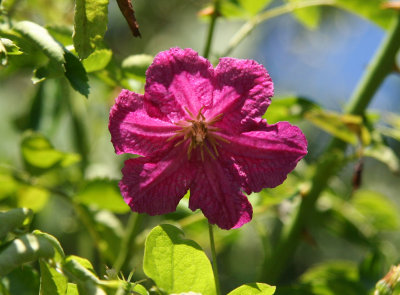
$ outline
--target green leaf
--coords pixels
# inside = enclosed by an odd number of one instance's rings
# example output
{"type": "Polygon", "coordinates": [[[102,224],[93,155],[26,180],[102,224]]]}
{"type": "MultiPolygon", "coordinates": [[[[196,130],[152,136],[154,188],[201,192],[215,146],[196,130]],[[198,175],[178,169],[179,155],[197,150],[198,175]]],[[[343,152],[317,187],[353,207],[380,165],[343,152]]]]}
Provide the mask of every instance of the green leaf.
{"type": "Polygon", "coordinates": [[[249,19],[251,18],[251,14],[244,9],[239,5],[237,3],[233,3],[233,1],[225,0],[227,1],[222,1],[220,8],[220,11],[223,16],[229,19],[249,19]]]}
{"type": "Polygon", "coordinates": [[[125,73],[131,74],[144,80],[145,78],[146,71],[147,69],[153,61],[153,56],[145,54],[137,54],[139,55],[134,55],[130,56],[123,60],[122,64],[122,68],[125,73]]]}
{"type": "Polygon", "coordinates": [[[27,21],[23,21],[15,24],[16,25],[12,28],[19,33],[38,47],[50,60],[50,64],[54,67],[54,71],[63,73],[65,70],[64,65],[65,61],[64,54],[64,50],[62,46],[52,37],[46,29],[35,23],[27,21]]]}
{"type": "Polygon", "coordinates": [[[362,122],[362,118],[359,116],[350,115],[346,114],[341,114],[319,110],[313,110],[305,113],[305,118],[311,122],[316,126],[336,137],[342,140],[354,145],[358,143],[358,138],[357,134],[361,134],[362,122]]]}
{"type": "Polygon", "coordinates": [[[293,122],[298,121],[304,119],[305,114],[313,109],[317,110],[321,108],[315,103],[305,98],[299,97],[288,97],[286,98],[274,99],[268,109],[263,118],[267,119],[268,123],[271,124],[276,123],[280,121],[288,121],[293,122]]]}
{"type": "Polygon", "coordinates": [[[166,224],[155,227],[146,238],[145,247],[144,262],[143,267],[145,274],[151,278],[156,282],[157,286],[169,293],[181,293],[191,291],[209,295],[216,294],[214,279],[211,265],[206,255],[201,248],[196,242],[182,238],[183,232],[179,229],[171,225],[166,224]]]}
{"type": "Polygon", "coordinates": [[[0,212],[0,239],[3,239],[7,234],[8,233],[18,228],[27,226],[31,221],[33,216],[33,212],[29,209],[25,208],[17,208],[4,212],[0,212]]]}
{"type": "Polygon", "coordinates": [[[50,266],[46,261],[40,260],[40,272],[41,276],[40,283],[40,288],[39,295],[53,295],[57,294],[64,295],[67,290],[67,278],[62,274],[54,268],[50,266]]]}
{"type": "Polygon", "coordinates": [[[73,39],[75,49],[81,59],[87,58],[91,53],[95,51],[98,46],[101,45],[103,38],[107,28],[108,16],[108,0],[77,0],[75,6],[74,30],[73,39]]]}
{"type": "Polygon", "coordinates": [[[67,288],[67,290],[66,295],[79,295],[77,285],[73,283],[68,283],[67,288]]]}
{"type": "Polygon", "coordinates": [[[87,74],[85,69],[80,60],[73,54],[65,49],[65,61],[66,59],[65,68],[65,75],[70,83],[73,89],[74,89],[86,97],[88,97],[89,93],[89,87],[87,74]]]}
{"type": "Polygon", "coordinates": [[[253,16],[259,13],[260,12],[270,4],[272,0],[240,0],[238,1],[243,8],[253,16]]]}
{"type": "Polygon", "coordinates": [[[0,253],[0,276],[5,275],[10,272],[17,267],[22,265],[22,264],[34,261],[40,258],[49,258],[54,257],[54,250],[52,244],[46,239],[42,237],[30,234],[26,234],[14,240],[7,245],[0,253]]]}
{"type": "Polygon", "coordinates": [[[95,205],[97,208],[109,210],[116,213],[124,213],[129,212],[130,209],[128,205],[124,202],[118,187],[118,182],[114,180],[102,179],[94,179],[89,181],[88,181],[75,197],[75,200],[80,203],[87,205],[95,205]]]}
{"type": "Polygon", "coordinates": [[[327,262],[310,268],[301,278],[301,283],[308,284],[310,285],[310,294],[333,295],[341,294],[352,295],[365,295],[369,294],[362,284],[359,279],[358,270],[357,266],[354,263],[345,261],[335,261],[333,262],[327,262]]]}
{"type": "MultiPolygon", "coordinates": [[[[318,25],[320,20],[321,14],[320,7],[314,6],[313,7],[309,7],[300,9],[298,9],[293,12],[296,18],[304,25],[308,28],[311,29],[315,29],[318,25]]],[[[290,3],[293,3],[304,2],[304,0],[286,0],[290,3]]]]}
{"type": "Polygon", "coordinates": [[[95,51],[91,54],[84,60],[82,62],[87,73],[95,72],[101,70],[103,70],[108,64],[111,60],[112,56],[112,51],[107,49],[100,49],[95,51]]]}
{"type": "Polygon", "coordinates": [[[80,159],[78,155],[65,153],[60,151],[56,150],[46,138],[42,135],[38,133],[30,132],[24,133],[24,136],[21,145],[21,150],[24,162],[30,172],[34,174],[40,174],[48,170],[57,166],[64,167],[75,163],[80,159]]]}
{"type": "Polygon", "coordinates": [[[361,0],[336,0],[336,5],[339,7],[359,15],[374,22],[383,28],[387,28],[396,15],[396,11],[391,9],[382,9],[381,7],[383,3],[387,2],[387,0],[367,0],[369,1],[361,0]]]}
{"type": "Polygon", "coordinates": [[[378,143],[371,146],[364,150],[363,154],[364,156],[373,158],[387,165],[390,170],[394,173],[396,173],[400,172],[400,163],[399,159],[393,150],[388,146],[382,143],[378,143]]]}
{"type": "Polygon", "coordinates": [[[68,46],[73,44],[72,37],[73,32],[72,27],[63,25],[47,25],[46,28],[51,35],[64,46],[68,46]]]}
{"type": "Polygon", "coordinates": [[[0,38],[0,65],[6,66],[5,65],[7,64],[8,60],[8,55],[19,55],[23,53],[18,46],[13,43],[14,42],[9,39],[5,38],[0,38]]]}
{"type": "Polygon", "coordinates": [[[275,293],[276,287],[261,283],[249,283],[239,287],[227,294],[230,295],[254,295],[258,294],[263,295],[272,295],[275,293]]]}
{"type": "Polygon", "coordinates": [[[64,251],[59,242],[55,237],[49,234],[43,232],[39,230],[35,230],[34,232],[33,230],[33,234],[47,240],[50,244],[51,243],[54,249],[55,250],[56,250],[55,254],[54,259],[56,262],[61,262],[65,257],[64,251]]]}
{"type": "Polygon", "coordinates": [[[47,202],[50,194],[47,190],[38,187],[26,185],[22,185],[18,190],[17,195],[17,203],[18,207],[26,207],[34,211],[35,212],[37,212],[43,209],[47,202]]]}
{"type": "Polygon", "coordinates": [[[7,288],[10,293],[8,295],[36,295],[39,293],[39,276],[36,270],[29,265],[26,265],[22,268],[16,269],[7,275],[4,279],[7,283],[7,288]]]}
{"type": "Polygon", "coordinates": [[[364,222],[371,224],[373,227],[379,231],[386,230],[397,230],[399,227],[399,218],[398,209],[394,203],[389,200],[386,196],[377,192],[366,190],[358,190],[355,194],[352,199],[352,203],[357,210],[362,213],[365,218],[364,222]]]}

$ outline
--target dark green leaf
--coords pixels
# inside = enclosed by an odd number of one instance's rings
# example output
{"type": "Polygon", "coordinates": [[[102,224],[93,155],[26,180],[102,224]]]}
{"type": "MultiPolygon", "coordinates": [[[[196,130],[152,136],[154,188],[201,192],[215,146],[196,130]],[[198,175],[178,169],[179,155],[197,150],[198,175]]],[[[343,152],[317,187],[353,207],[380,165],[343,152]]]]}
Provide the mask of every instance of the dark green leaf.
{"type": "Polygon", "coordinates": [[[4,238],[7,234],[8,233],[18,228],[23,227],[24,227],[29,224],[33,216],[33,212],[29,209],[25,208],[17,208],[4,212],[0,212],[0,239],[4,238]]]}
{"type": "Polygon", "coordinates": [[[10,273],[4,278],[7,280],[8,290],[10,295],[37,295],[39,292],[39,276],[34,268],[26,264],[23,268],[16,269],[10,273]]]}
{"type": "Polygon", "coordinates": [[[52,244],[46,239],[42,237],[30,234],[26,234],[14,240],[7,245],[0,253],[0,276],[5,275],[10,272],[17,267],[22,265],[22,264],[34,261],[40,258],[49,258],[53,257],[55,253],[52,244]]]}
{"type": "Polygon", "coordinates": [[[108,16],[108,0],[77,0],[75,6],[74,31],[73,40],[75,48],[80,58],[83,59],[87,58],[91,53],[95,51],[98,46],[102,44],[102,41],[107,28],[108,16]]]}
{"type": "Polygon", "coordinates": [[[40,290],[39,295],[53,295],[57,294],[64,295],[67,290],[67,278],[62,274],[54,268],[50,266],[46,261],[40,260],[40,273],[41,277],[40,282],[40,290]]]}
{"type": "Polygon", "coordinates": [[[145,244],[145,250],[143,268],[145,273],[156,282],[157,286],[169,293],[181,293],[191,291],[209,295],[216,294],[213,274],[210,262],[207,257],[198,244],[193,241],[182,238],[183,232],[179,229],[171,225],[165,224],[156,227],[151,231],[147,237],[145,244]]]}
{"type": "Polygon", "coordinates": [[[74,89],[86,97],[88,97],[89,93],[89,88],[88,79],[86,71],[84,67],[77,57],[70,52],[65,49],[65,61],[66,59],[65,68],[65,75],[73,88],[74,89]]]}
{"type": "Polygon", "coordinates": [[[256,294],[263,295],[272,295],[275,293],[276,287],[261,283],[249,283],[239,287],[227,294],[230,295],[258,295],[256,294]]]}
{"type": "Polygon", "coordinates": [[[130,209],[128,205],[124,202],[118,187],[118,182],[113,180],[103,179],[94,179],[87,182],[83,188],[79,192],[75,198],[77,202],[87,205],[93,205],[100,209],[106,209],[116,213],[124,213],[129,212],[130,209]]]}

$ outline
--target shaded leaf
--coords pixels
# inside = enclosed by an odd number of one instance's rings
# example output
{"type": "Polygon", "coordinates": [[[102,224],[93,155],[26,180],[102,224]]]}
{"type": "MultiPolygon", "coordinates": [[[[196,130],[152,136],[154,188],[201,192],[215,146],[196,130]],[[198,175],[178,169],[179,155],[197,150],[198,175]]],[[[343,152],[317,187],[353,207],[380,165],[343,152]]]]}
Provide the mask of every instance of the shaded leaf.
{"type": "MultiPolygon", "coordinates": [[[[36,270],[29,266],[30,265],[26,265],[22,268],[16,269],[7,275],[6,279],[8,283],[8,290],[10,295],[37,295],[39,292],[39,276],[36,270]]],[[[7,293],[3,295],[8,295],[7,293]]]]}
{"type": "Polygon", "coordinates": [[[130,208],[123,200],[118,186],[118,182],[114,180],[102,179],[95,179],[88,181],[75,197],[75,200],[80,203],[87,205],[95,205],[97,208],[109,210],[116,213],[124,213],[129,212],[130,208]]]}
{"type": "Polygon", "coordinates": [[[46,239],[42,237],[30,234],[26,234],[14,240],[8,244],[5,248],[1,250],[0,255],[0,276],[5,275],[10,272],[17,267],[22,265],[22,264],[34,261],[40,258],[49,258],[53,257],[55,252],[51,243],[46,239]]]}
{"type": "Polygon", "coordinates": [[[108,15],[108,0],[77,0],[75,3],[75,8],[74,29],[73,40],[75,49],[81,59],[87,58],[102,43],[104,35],[107,29],[108,15]]]}
{"type": "Polygon", "coordinates": [[[32,219],[33,215],[33,213],[30,209],[26,208],[15,208],[17,209],[12,209],[8,211],[2,212],[0,212],[0,239],[4,238],[7,234],[8,233],[18,228],[23,227],[24,227],[29,224],[32,219]]]}
{"type": "Polygon", "coordinates": [[[91,54],[86,59],[82,61],[84,67],[87,73],[88,72],[89,73],[101,70],[105,68],[111,60],[112,56],[112,51],[107,49],[100,49],[95,51],[91,54]]]}
{"type": "Polygon", "coordinates": [[[210,262],[207,257],[198,244],[193,241],[182,238],[183,232],[179,229],[171,225],[166,224],[155,227],[147,237],[145,244],[145,250],[143,267],[145,274],[154,280],[159,287],[170,293],[196,292],[204,294],[216,294],[213,274],[210,262]]]}
{"type": "Polygon", "coordinates": [[[394,173],[396,173],[400,172],[400,163],[399,159],[393,150],[388,146],[382,143],[378,143],[371,146],[364,150],[363,155],[369,157],[373,158],[387,165],[390,170],[394,173]]]}
{"type": "Polygon", "coordinates": [[[265,295],[272,295],[275,293],[276,287],[261,283],[249,283],[239,287],[227,294],[230,295],[258,295],[256,294],[265,295]]]}
{"type": "Polygon", "coordinates": [[[85,69],[80,60],[74,55],[70,51],[65,50],[65,61],[66,59],[65,68],[65,75],[70,83],[73,89],[74,89],[86,97],[88,97],[89,93],[89,87],[87,74],[85,69]]]}
{"type": "Polygon", "coordinates": [[[73,44],[72,37],[73,31],[71,27],[70,26],[60,25],[47,25],[46,28],[51,35],[59,42],[64,46],[68,46],[73,44]]]}

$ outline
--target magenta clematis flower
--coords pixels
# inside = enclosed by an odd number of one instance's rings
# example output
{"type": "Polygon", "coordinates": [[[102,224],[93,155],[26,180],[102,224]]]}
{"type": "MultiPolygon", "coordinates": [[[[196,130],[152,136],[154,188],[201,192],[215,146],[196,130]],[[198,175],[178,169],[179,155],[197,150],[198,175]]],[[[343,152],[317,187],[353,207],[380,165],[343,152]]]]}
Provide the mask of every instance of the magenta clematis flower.
{"type": "Polygon", "coordinates": [[[273,95],[273,83],[265,68],[254,61],[231,58],[221,58],[217,67],[213,68],[209,61],[190,49],[173,48],[158,54],[148,69],[144,95],[122,90],[110,112],[109,128],[116,154],[128,153],[142,155],[140,157],[127,160],[122,171],[123,177],[119,184],[124,199],[133,211],[153,215],[164,214],[174,211],[181,198],[190,190],[189,208],[193,211],[200,208],[211,224],[215,224],[224,229],[238,228],[252,219],[252,207],[244,193],[258,192],[264,188],[271,188],[280,184],[286,179],[287,175],[307,153],[307,141],[300,129],[285,122],[269,125],[261,117],[265,112],[273,95]]]}

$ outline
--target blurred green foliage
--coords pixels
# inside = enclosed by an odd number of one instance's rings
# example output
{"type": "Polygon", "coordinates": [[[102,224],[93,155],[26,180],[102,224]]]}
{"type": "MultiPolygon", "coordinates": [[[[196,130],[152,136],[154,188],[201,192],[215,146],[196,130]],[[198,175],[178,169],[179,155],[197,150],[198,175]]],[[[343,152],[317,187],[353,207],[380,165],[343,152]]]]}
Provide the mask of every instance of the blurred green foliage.
{"type": "MultiPolygon", "coordinates": [[[[208,1],[133,1],[143,38],[134,40],[114,1],[85,0],[33,1],[3,0],[0,4],[0,114],[3,119],[0,129],[3,138],[0,147],[0,294],[131,294],[164,294],[192,291],[215,295],[211,265],[205,253],[209,253],[207,222],[199,212],[193,213],[187,209],[187,199],[183,199],[175,213],[152,218],[131,213],[120,195],[117,183],[125,156],[115,156],[107,129],[109,109],[121,87],[139,92],[143,91],[146,70],[158,50],[174,46],[202,48],[209,17],[206,8],[213,4],[208,1]],[[188,238],[183,238],[182,229],[188,238]]],[[[306,97],[294,96],[274,99],[265,117],[270,124],[280,121],[288,121],[301,125],[309,139],[324,132],[351,145],[340,157],[343,169],[329,181],[316,205],[312,224],[305,228],[297,251],[279,282],[275,294],[372,294],[378,281],[376,294],[398,294],[398,269],[393,268],[389,275],[380,281],[391,266],[399,263],[399,200],[391,197],[399,191],[399,161],[397,147],[400,140],[400,115],[368,113],[361,116],[344,114],[327,110],[306,97]]],[[[282,228],[289,223],[296,208],[309,191],[317,160],[333,155],[322,155],[315,152],[324,140],[310,140],[310,155],[296,169],[281,186],[249,195],[254,208],[254,220],[240,229],[216,232],[216,243],[223,292],[231,294],[274,294],[276,288],[260,283],[253,283],[276,244],[282,228]]],[[[396,11],[380,8],[384,1],[338,0],[290,0],[286,1],[256,0],[221,0],[220,17],[226,30],[234,20],[248,27],[284,13],[293,13],[303,26],[313,29],[322,21],[321,11],[328,6],[344,9],[386,28],[396,15],[396,11]]],[[[226,48],[216,48],[213,52],[215,56],[226,48]]]]}

